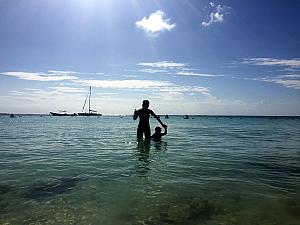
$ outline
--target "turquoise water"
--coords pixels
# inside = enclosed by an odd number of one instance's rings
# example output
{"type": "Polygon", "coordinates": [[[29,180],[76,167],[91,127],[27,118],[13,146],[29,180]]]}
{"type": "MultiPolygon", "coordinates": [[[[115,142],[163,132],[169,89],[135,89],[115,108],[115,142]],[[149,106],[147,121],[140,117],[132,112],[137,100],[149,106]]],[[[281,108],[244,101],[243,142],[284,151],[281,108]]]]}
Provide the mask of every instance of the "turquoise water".
{"type": "MultiPolygon", "coordinates": [[[[175,224],[240,225],[300,225],[300,117],[215,117],[195,116],[187,120],[180,116],[171,116],[168,120],[161,118],[169,126],[168,135],[163,137],[162,142],[137,142],[135,136],[137,121],[133,121],[131,117],[113,117],[105,116],[97,118],[73,117],[65,118],[42,116],[25,116],[13,118],[1,115],[0,120],[0,224],[57,224],[150,225],[175,224]]],[[[151,126],[153,131],[157,122],[152,118],[151,126]]]]}

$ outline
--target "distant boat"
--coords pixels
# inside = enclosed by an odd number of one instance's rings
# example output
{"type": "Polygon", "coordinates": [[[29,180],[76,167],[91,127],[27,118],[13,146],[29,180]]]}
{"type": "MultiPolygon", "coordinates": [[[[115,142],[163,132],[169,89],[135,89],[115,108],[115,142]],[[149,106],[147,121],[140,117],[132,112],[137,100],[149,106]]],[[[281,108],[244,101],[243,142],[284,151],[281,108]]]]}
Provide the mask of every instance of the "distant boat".
{"type": "Polygon", "coordinates": [[[165,118],[165,119],[169,119],[169,117],[166,113],[165,118]]]}
{"type": "Polygon", "coordinates": [[[53,116],[74,116],[78,115],[75,113],[69,114],[64,110],[59,110],[59,112],[58,113],[54,112],[50,112],[50,115],[53,116]]]}
{"type": "Polygon", "coordinates": [[[183,118],[185,119],[189,119],[189,116],[187,115],[183,118]]]}
{"type": "Polygon", "coordinates": [[[90,85],[89,92],[86,98],[83,106],[82,111],[81,113],[77,113],[78,116],[102,116],[102,114],[98,113],[96,112],[98,111],[92,110],[90,109],[91,97],[91,87],[90,85]],[[84,112],[86,106],[87,98],[88,100],[88,111],[86,112],[84,112]]]}
{"type": "Polygon", "coordinates": [[[14,118],[15,117],[13,113],[10,115],[10,118],[14,118]]]}

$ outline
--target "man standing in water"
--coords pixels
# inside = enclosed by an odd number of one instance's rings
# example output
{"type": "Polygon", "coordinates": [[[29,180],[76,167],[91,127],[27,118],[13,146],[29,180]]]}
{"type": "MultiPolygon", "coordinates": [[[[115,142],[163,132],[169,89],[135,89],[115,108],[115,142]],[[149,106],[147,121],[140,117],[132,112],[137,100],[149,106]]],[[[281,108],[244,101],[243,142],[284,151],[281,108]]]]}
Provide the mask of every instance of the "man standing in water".
{"type": "Polygon", "coordinates": [[[167,127],[165,124],[163,124],[159,117],[150,109],[149,108],[149,101],[147,100],[143,100],[142,108],[138,110],[135,109],[133,116],[134,121],[135,120],[139,117],[140,118],[139,123],[137,130],[137,139],[142,139],[144,133],[145,139],[150,139],[150,132],[151,134],[149,121],[150,115],[151,115],[158,120],[158,121],[164,128],[167,127]]]}

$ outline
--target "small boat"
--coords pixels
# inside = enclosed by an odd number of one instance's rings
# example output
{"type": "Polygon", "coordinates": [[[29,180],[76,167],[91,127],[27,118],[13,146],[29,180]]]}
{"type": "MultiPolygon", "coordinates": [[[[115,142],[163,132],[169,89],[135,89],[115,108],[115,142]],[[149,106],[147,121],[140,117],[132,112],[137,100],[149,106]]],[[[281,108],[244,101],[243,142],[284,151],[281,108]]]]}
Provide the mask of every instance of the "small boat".
{"type": "Polygon", "coordinates": [[[189,119],[189,116],[187,115],[183,118],[185,119],[189,119]]]}
{"type": "Polygon", "coordinates": [[[10,118],[14,118],[16,116],[12,113],[10,116],[10,118]]]}
{"type": "Polygon", "coordinates": [[[59,112],[58,113],[54,112],[50,112],[50,116],[75,116],[78,114],[74,113],[70,114],[68,113],[64,110],[59,110],[59,112]]]}
{"type": "Polygon", "coordinates": [[[165,118],[165,119],[169,119],[169,117],[166,113],[165,118]]]}
{"type": "Polygon", "coordinates": [[[90,86],[88,95],[87,96],[84,103],[82,110],[82,112],[76,114],[79,116],[102,116],[102,114],[96,112],[98,111],[90,109],[91,95],[91,86],[90,86]],[[89,100],[88,103],[88,109],[85,109],[86,107],[87,98],[89,100]],[[83,111],[86,110],[85,112],[83,111]]]}

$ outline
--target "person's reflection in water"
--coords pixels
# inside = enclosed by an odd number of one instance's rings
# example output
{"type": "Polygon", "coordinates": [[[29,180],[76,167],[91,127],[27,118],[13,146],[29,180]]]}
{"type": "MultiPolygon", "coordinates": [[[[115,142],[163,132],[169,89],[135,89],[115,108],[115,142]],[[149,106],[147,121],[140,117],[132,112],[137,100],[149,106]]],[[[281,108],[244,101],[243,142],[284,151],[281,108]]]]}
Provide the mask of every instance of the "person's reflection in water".
{"type": "Polygon", "coordinates": [[[167,149],[167,142],[163,141],[138,140],[137,145],[137,152],[136,150],[137,163],[135,169],[136,172],[138,176],[142,177],[146,177],[148,173],[151,169],[151,163],[153,167],[154,165],[155,167],[155,161],[160,158],[161,154],[159,153],[165,152],[167,149]],[[150,149],[152,147],[152,157],[150,160],[150,149]]]}
{"type": "Polygon", "coordinates": [[[166,151],[167,149],[167,142],[163,141],[153,141],[154,145],[154,150],[157,152],[166,151]]]}
{"type": "Polygon", "coordinates": [[[145,176],[150,169],[149,166],[150,161],[149,160],[150,144],[150,140],[146,139],[147,140],[138,140],[137,143],[137,150],[136,155],[138,160],[136,168],[136,172],[137,172],[139,176],[145,176]]]}

